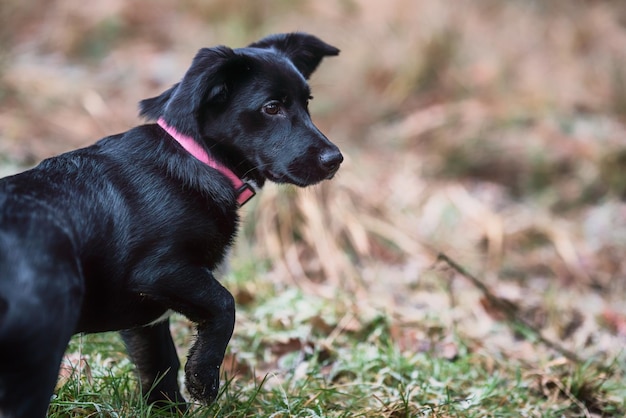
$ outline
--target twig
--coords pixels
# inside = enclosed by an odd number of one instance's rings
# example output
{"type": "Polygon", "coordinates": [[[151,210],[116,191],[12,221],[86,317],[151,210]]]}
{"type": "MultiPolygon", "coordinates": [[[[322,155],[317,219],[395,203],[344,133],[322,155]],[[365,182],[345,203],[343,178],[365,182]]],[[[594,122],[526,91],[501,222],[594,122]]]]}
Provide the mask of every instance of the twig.
{"type": "Polygon", "coordinates": [[[585,361],[573,352],[563,347],[557,343],[545,337],[539,330],[526,320],[520,317],[517,313],[517,309],[515,305],[495,295],[486,285],[447,255],[440,252],[437,258],[438,261],[443,261],[453,269],[471,282],[476,287],[480,290],[491,305],[503,314],[507,320],[507,324],[523,328],[528,331],[539,341],[548,347],[558,352],[570,361],[581,364],[585,361]]]}

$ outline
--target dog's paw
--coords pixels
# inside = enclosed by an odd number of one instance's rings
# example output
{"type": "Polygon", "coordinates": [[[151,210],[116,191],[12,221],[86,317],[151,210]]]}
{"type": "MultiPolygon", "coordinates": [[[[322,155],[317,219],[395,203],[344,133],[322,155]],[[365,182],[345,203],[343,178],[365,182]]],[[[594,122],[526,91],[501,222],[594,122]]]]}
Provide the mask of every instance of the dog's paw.
{"type": "Polygon", "coordinates": [[[219,379],[220,367],[218,366],[214,369],[193,370],[192,368],[186,368],[186,387],[192,397],[201,402],[207,404],[214,402],[217,397],[219,390],[219,379]]]}

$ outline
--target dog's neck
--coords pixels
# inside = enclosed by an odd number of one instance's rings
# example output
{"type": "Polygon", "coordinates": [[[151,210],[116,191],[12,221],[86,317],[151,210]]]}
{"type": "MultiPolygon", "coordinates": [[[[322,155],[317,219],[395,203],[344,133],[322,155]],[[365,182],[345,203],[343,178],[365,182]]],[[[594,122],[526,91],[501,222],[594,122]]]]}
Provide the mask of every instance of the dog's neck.
{"type": "Polygon", "coordinates": [[[179,132],[173,127],[167,124],[163,118],[158,118],[157,124],[162,128],[173,138],[187,151],[197,159],[209,166],[217,170],[226,176],[232,183],[237,193],[237,201],[240,207],[254,196],[256,192],[254,185],[244,181],[236,175],[233,171],[210,156],[204,148],[203,148],[192,138],[179,132]]]}

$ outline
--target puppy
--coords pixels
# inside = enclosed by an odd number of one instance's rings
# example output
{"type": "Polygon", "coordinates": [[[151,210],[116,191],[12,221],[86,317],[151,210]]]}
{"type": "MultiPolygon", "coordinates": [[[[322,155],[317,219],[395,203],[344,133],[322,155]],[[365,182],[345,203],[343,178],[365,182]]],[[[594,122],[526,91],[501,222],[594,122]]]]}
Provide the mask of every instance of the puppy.
{"type": "Polygon", "coordinates": [[[218,395],[220,366],[235,323],[235,302],[231,295],[212,274],[233,242],[238,224],[238,208],[269,180],[304,187],[332,178],[343,160],[341,152],[312,123],[307,106],[312,94],[306,81],[324,57],[338,55],[338,49],[309,34],[294,33],[269,36],[244,48],[232,49],[223,46],[201,49],[181,81],[160,95],[140,102],[140,115],[155,122],[101,140],[94,145],[45,160],[32,170],[0,180],[0,417],[44,417],[52,394],[63,353],[72,334],[120,330],[148,401],[165,405],[174,402],[186,407],[176,379],[180,365],[169,330],[167,312],[178,311],[197,325],[197,337],[188,354],[185,372],[187,389],[194,398],[208,404],[218,395]]]}

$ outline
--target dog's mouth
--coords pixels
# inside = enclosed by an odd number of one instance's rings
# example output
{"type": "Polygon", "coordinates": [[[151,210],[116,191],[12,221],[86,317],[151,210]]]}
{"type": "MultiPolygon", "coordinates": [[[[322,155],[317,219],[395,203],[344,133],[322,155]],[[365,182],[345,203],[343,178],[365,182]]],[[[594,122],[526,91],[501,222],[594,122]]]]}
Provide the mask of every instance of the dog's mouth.
{"type": "Polygon", "coordinates": [[[280,183],[285,181],[282,180],[283,176],[277,173],[272,170],[265,170],[264,175],[267,179],[275,183],[280,183]]]}
{"type": "Polygon", "coordinates": [[[302,187],[310,186],[318,183],[324,180],[332,179],[338,171],[343,160],[343,156],[336,147],[329,147],[328,150],[318,153],[309,154],[296,159],[285,165],[280,165],[269,164],[264,167],[263,174],[267,179],[275,183],[287,183],[302,187]]]}
{"type": "Polygon", "coordinates": [[[297,178],[288,174],[278,173],[272,170],[267,170],[265,173],[266,178],[271,181],[278,184],[282,184],[286,183],[293,184],[300,187],[305,187],[309,185],[306,181],[297,178]]]}
{"type": "Polygon", "coordinates": [[[286,184],[284,183],[292,184],[299,187],[304,187],[311,186],[325,180],[329,180],[333,178],[339,169],[339,165],[330,172],[324,173],[317,173],[312,170],[307,172],[295,173],[279,173],[272,170],[268,170],[264,173],[266,178],[271,181],[278,184],[286,184]]]}

